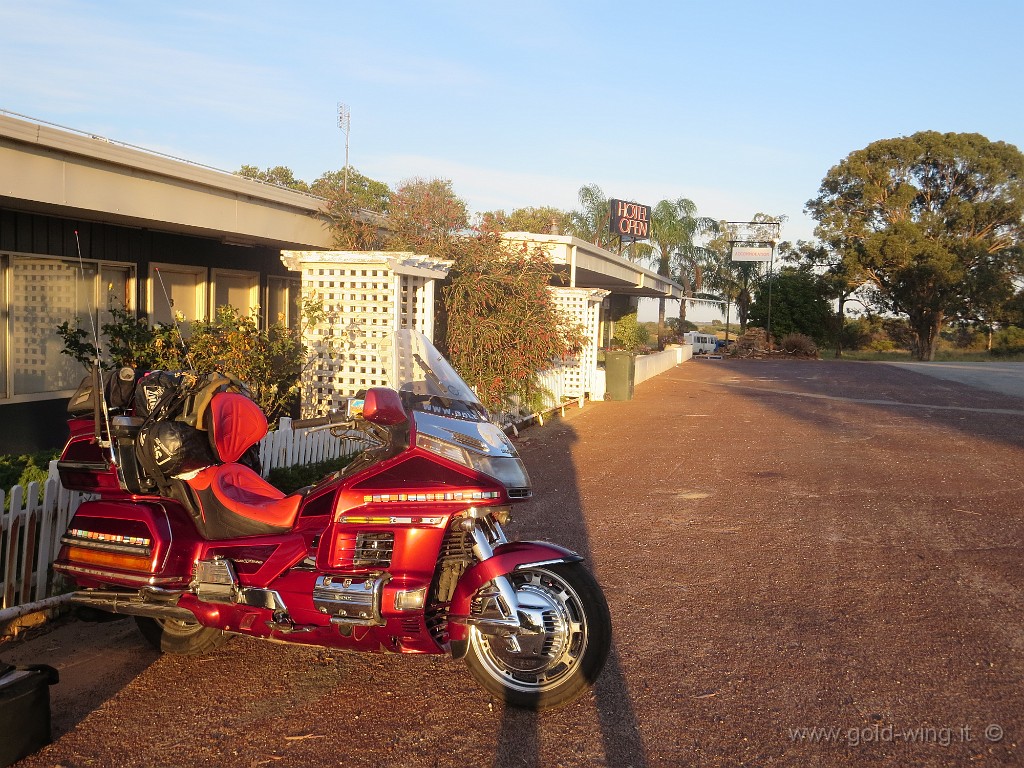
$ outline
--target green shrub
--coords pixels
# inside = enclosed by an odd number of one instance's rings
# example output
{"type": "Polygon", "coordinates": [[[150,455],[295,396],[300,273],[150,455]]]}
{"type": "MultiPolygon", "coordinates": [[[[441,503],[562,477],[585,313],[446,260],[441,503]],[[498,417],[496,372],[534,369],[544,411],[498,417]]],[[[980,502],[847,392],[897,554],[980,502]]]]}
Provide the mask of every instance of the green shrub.
{"type": "Polygon", "coordinates": [[[1002,357],[1021,354],[1024,353],[1024,329],[1016,326],[1010,326],[996,334],[995,343],[992,350],[994,356],[1002,357]]]}
{"type": "MultiPolygon", "coordinates": [[[[254,399],[271,421],[290,412],[298,396],[299,378],[308,360],[308,351],[302,342],[303,328],[290,328],[277,321],[265,326],[259,319],[257,309],[246,313],[227,304],[217,307],[214,320],[194,322],[189,340],[182,339],[176,326],[150,325],[132,312],[122,309],[111,309],[112,321],[101,326],[105,358],[102,362],[104,368],[115,369],[125,365],[145,369],[183,370],[190,369],[199,374],[217,371],[241,380],[248,386],[254,399]]],[[[86,331],[78,327],[66,321],[56,331],[65,343],[62,352],[89,368],[96,357],[96,348],[86,331]]],[[[326,318],[321,298],[308,296],[303,302],[301,315],[304,326],[313,326],[326,318]]]]}
{"type": "Polygon", "coordinates": [[[780,341],[780,347],[786,352],[792,355],[801,357],[816,358],[818,355],[818,347],[812,338],[804,334],[796,333],[789,333],[780,341]]]}
{"type": "Polygon", "coordinates": [[[59,451],[45,451],[17,456],[6,455],[0,456],[0,488],[8,495],[5,499],[5,509],[9,507],[9,492],[16,484],[26,488],[30,482],[39,482],[39,500],[42,500],[45,482],[48,478],[49,468],[49,462],[59,457],[59,451]]]}
{"type": "Polygon", "coordinates": [[[313,484],[350,463],[354,456],[349,456],[311,464],[275,468],[270,471],[268,479],[272,485],[287,494],[291,493],[299,489],[313,484]]]}
{"type": "Polygon", "coordinates": [[[637,321],[637,315],[633,313],[623,317],[615,323],[613,339],[624,349],[631,352],[637,352],[648,344],[650,335],[646,327],[637,321]]]}

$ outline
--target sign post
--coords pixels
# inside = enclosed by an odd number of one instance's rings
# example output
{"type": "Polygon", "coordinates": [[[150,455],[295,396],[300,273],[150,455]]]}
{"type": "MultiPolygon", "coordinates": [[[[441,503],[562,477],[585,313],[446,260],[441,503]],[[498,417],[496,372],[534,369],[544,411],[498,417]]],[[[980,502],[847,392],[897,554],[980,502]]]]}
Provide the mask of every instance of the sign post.
{"type": "MultiPolygon", "coordinates": [[[[771,329],[772,289],[775,246],[780,234],[781,222],[775,221],[726,222],[734,236],[729,242],[732,262],[769,262],[768,275],[767,342],[770,351],[772,347],[771,329]]],[[[744,272],[744,280],[746,283],[746,272],[744,272]]]]}

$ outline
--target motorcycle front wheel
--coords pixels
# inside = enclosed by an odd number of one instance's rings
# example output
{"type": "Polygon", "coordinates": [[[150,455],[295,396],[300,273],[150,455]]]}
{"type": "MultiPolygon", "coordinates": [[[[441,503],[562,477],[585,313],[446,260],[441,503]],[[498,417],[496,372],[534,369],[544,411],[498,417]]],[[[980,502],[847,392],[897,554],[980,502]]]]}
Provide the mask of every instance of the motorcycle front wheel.
{"type": "Polygon", "coordinates": [[[174,619],[158,619],[136,616],[135,621],[144,638],[156,649],[162,652],[177,655],[200,655],[215,650],[228,641],[229,636],[219,630],[202,626],[197,622],[191,622],[174,619]]]}
{"type": "Polygon", "coordinates": [[[610,614],[603,593],[593,577],[580,562],[523,568],[508,575],[520,603],[520,614],[525,616],[536,631],[519,633],[512,638],[484,634],[473,627],[466,660],[471,672],[478,682],[496,697],[515,707],[534,710],[564,705],[582,695],[598,678],[608,655],[611,638],[610,614]]]}

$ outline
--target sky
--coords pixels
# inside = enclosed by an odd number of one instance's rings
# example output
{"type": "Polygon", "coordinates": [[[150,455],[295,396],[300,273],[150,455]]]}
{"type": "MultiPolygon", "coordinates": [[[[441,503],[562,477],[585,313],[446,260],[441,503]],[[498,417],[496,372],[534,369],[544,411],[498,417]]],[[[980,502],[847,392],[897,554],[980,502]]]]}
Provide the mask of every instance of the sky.
{"type": "Polygon", "coordinates": [[[758,212],[786,216],[782,240],[809,239],[815,224],[802,210],[831,166],[872,141],[925,131],[974,132],[1024,148],[1024,80],[1019,55],[1024,3],[1020,0],[843,2],[607,2],[599,0],[405,2],[180,0],[165,3],[118,0],[0,0],[0,109],[229,171],[248,165],[287,166],[306,182],[345,165],[345,138],[336,121],[339,101],[350,109],[349,159],[354,168],[393,187],[410,178],[447,178],[472,212],[546,205],[572,211],[581,185],[597,184],[607,196],[652,205],[663,199],[690,198],[702,216],[744,222],[758,212]]]}

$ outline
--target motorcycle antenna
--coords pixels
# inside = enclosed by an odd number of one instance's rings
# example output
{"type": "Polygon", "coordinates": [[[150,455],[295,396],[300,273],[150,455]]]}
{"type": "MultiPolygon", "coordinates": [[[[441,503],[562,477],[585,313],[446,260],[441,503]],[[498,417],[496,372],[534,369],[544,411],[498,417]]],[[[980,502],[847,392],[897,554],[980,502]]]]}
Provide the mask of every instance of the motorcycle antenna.
{"type": "MultiPolygon", "coordinates": [[[[111,432],[110,417],[104,392],[101,361],[101,344],[97,325],[96,310],[93,304],[92,291],[86,290],[86,297],[87,307],[93,339],[93,344],[95,355],[92,374],[93,378],[93,389],[97,399],[94,408],[94,439],[99,446],[109,448],[111,460],[116,466],[117,461],[112,440],[110,438],[111,432]],[[102,440],[101,419],[102,414],[102,425],[106,427],[107,441],[102,440]]],[[[85,273],[79,233],[75,228],[74,233],[81,277],[81,283],[85,286],[85,273]]]]}
{"type": "Polygon", "coordinates": [[[177,320],[176,314],[173,309],[173,302],[169,294],[159,267],[153,267],[170,313],[172,325],[178,338],[187,363],[192,371],[196,372],[196,367],[179,327],[177,320]]]}

